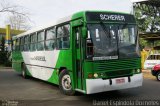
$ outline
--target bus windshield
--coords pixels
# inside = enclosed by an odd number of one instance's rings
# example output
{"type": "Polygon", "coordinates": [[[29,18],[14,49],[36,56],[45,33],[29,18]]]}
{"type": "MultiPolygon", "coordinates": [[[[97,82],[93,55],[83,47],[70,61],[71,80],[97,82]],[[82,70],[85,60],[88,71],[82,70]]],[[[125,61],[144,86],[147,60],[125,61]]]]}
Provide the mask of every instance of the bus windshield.
{"type": "Polygon", "coordinates": [[[89,24],[87,25],[88,29],[88,37],[86,42],[87,48],[87,58],[92,58],[93,56],[93,60],[102,60],[113,59],[124,58],[128,58],[139,57],[139,47],[137,37],[137,29],[136,25],[120,24],[89,24]]]}

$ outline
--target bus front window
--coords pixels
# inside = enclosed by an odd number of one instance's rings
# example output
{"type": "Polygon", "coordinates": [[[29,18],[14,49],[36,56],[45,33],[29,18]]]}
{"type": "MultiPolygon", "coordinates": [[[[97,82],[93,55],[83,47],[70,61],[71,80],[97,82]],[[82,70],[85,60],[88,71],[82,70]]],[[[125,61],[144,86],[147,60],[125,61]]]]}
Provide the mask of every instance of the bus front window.
{"type": "Polygon", "coordinates": [[[137,38],[137,29],[135,25],[128,25],[124,27],[123,25],[120,25],[118,29],[118,37],[119,41],[118,39],[119,45],[119,58],[129,58],[138,57],[140,56],[139,47],[138,41],[137,38]]]}
{"type": "Polygon", "coordinates": [[[86,43],[87,47],[86,52],[87,50],[87,58],[93,58],[93,60],[104,60],[111,59],[126,58],[139,57],[138,50],[138,44],[136,38],[136,34],[137,34],[135,25],[121,25],[115,24],[111,25],[105,24],[104,25],[98,24],[88,24],[88,37],[86,43]]]}

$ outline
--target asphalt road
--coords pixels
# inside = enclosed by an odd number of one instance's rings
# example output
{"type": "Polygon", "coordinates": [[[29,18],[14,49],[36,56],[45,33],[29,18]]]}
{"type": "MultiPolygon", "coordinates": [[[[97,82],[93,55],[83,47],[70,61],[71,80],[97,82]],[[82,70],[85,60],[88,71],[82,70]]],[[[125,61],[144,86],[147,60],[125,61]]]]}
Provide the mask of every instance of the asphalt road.
{"type": "Polygon", "coordinates": [[[120,103],[118,105],[125,105],[122,103],[129,103],[128,101],[132,100],[135,104],[136,99],[137,100],[141,101],[142,99],[143,101],[139,103],[144,103],[144,101],[151,101],[156,102],[155,106],[160,105],[160,102],[156,101],[160,99],[160,82],[159,82],[154,79],[144,79],[143,85],[142,87],[123,90],[106,92],[96,94],[86,95],[77,92],[75,96],[67,96],[60,93],[58,86],[36,79],[32,78],[27,79],[23,79],[20,74],[19,74],[11,69],[0,69],[0,106],[6,106],[7,103],[15,106],[17,105],[24,106],[36,106],[34,105],[41,106],[49,106],[47,105],[54,106],[58,106],[56,105],[65,106],[72,106],[70,105],[83,106],[88,105],[92,106],[101,103],[101,105],[111,105],[108,103],[114,102],[111,104],[116,105],[116,103],[120,103]],[[121,102],[116,102],[120,100],[123,102],[121,102]],[[127,101],[127,102],[125,102],[123,101],[127,101]]]}

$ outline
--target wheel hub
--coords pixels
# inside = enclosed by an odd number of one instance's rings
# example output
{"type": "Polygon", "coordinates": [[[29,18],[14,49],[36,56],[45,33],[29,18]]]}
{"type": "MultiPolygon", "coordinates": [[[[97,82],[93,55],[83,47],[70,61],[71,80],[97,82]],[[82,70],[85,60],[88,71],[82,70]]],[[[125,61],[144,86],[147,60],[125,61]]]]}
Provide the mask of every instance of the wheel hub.
{"type": "Polygon", "coordinates": [[[62,85],[65,90],[71,90],[71,83],[70,76],[68,75],[64,75],[62,78],[62,85]]]}
{"type": "Polygon", "coordinates": [[[22,74],[24,78],[25,74],[24,70],[23,69],[22,74]]]}

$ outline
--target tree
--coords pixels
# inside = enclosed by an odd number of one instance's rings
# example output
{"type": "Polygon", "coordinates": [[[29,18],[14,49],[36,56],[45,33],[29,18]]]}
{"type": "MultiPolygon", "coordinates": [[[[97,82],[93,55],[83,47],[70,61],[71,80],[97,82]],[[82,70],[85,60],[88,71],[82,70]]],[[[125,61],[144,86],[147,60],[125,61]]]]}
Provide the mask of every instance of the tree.
{"type": "Polygon", "coordinates": [[[12,4],[12,5],[4,0],[0,0],[0,14],[5,13],[9,13],[9,17],[6,19],[6,24],[10,24],[12,29],[21,30],[26,30],[30,29],[31,26],[30,25],[32,21],[30,20],[29,15],[30,15],[23,7],[16,5],[12,4]]]}
{"type": "MultiPolygon", "coordinates": [[[[146,1],[142,1],[138,3],[134,3],[134,8],[136,20],[138,25],[138,29],[140,33],[145,33],[147,32],[152,33],[159,32],[160,30],[160,1],[158,0],[150,0],[146,1]]],[[[153,43],[153,41],[146,40],[142,38],[140,40],[140,44],[142,48],[147,47],[151,47],[156,44],[157,45],[159,45],[159,41],[153,43]]]]}
{"type": "Polygon", "coordinates": [[[3,36],[2,39],[0,40],[0,66],[1,64],[5,64],[9,66],[10,65],[10,63],[8,63],[8,59],[7,59],[7,52],[5,51],[5,38],[3,36]],[[7,64],[6,63],[7,63],[7,64]],[[8,65],[9,64],[9,65],[8,65]]]}
{"type": "MultiPolygon", "coordinates": [[[[156,32],[160,31],[160,9],[157,5],[152,3],[153,4],[141,3],[135,3],[134,6],[135,14],[139,29],[140,32],[156,32]]],[[[159,3],[160,3],[160,2],[156,1],[159,3]]]]}
{"type": "Polygon", "coordinates": [[[32,27],[28,24],[30,23],[28,19],[25,17],[24,16],[15,14],[16,15],[12,15],[7,18],[6,23],[6,24],[10,24],[12,29],[21,30],[28,30],[32,27]]]}
{"type": "MultiPolygon", "coordinates": [[[[20,6],[8,3],[8,2],[5,1],[7,0],[0,0],[0,15],[6,13],[10,16],[9,17],[7,24],[11,24],[12,29],[14,29],[21,30],[19,29],[25,30],[29,28],[30,27],[26,27],[30,25],[26,22],[29,21],[30,21],[29,14],[30,13],[26,12],[24,8],[20,6]]],[[[6,66],[11,66],[11,62],[8,59],[10,52],[5,51],[5,39],[3,36],[2,39],[0,46],[0,51],[1,49],[0,56],[0,64],[4,64],[6,66]]]]}
{"type": "Polygon", "coordinates": [[[9,13],[14,14],[25,16],[29,15],[27,13],[22,10],[24,10],[23,7],[17,5],[13,5],[12,3],[12,5],[4,0],[0,0],[0,13],[5,13],[5,12],[9,13]]]}
{"type": "Polygon", "coordinates": [[[0,51],[4,52],[5,50],[5,39],[2,35],[2,38],[0,42],[0,51]]]}

